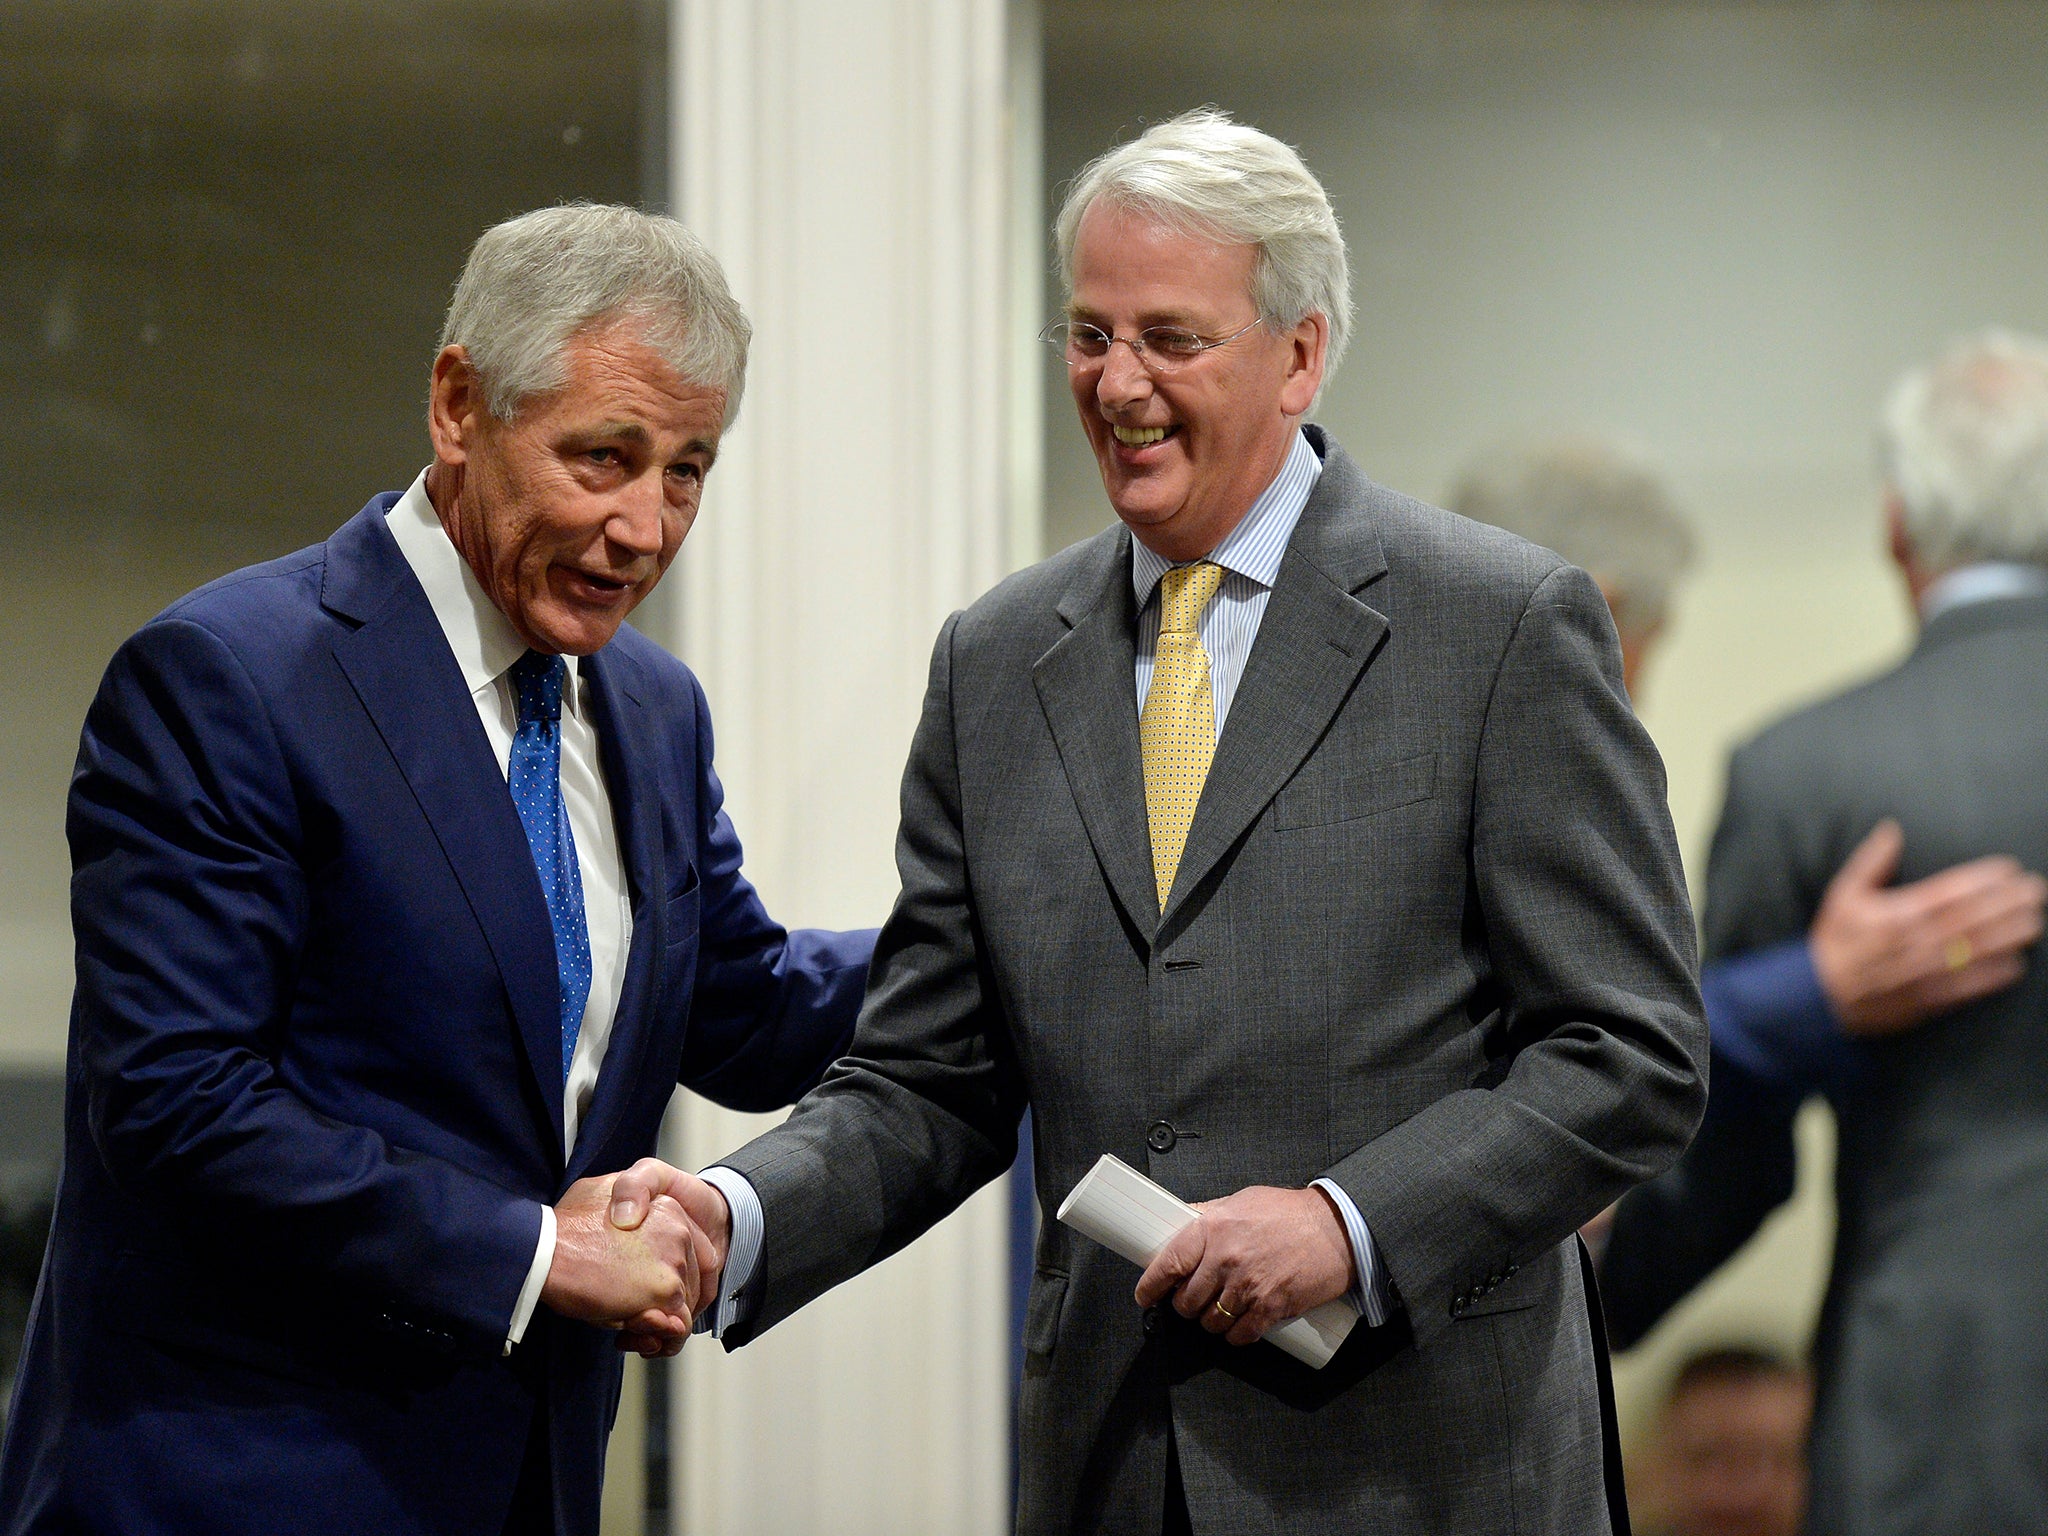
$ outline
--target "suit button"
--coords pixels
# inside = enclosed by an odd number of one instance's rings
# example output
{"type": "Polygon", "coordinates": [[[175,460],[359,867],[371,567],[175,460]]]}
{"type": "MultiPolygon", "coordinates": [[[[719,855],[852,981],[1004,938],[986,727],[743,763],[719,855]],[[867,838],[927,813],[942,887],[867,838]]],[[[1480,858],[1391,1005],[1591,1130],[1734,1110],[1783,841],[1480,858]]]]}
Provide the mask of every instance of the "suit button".
{"type": "Polygon", "coordinates": [[[1142,1317],[1142,1328],[1144,1333],[1148,1335],[1156,1334],[1160,1325],[1159,1307],[1153,1306],[1144,1310],[1142,1317]]]}
{"type": "Polygon", "coordinates": [[[1149,1129],[1146,1139],[1147,1145],[1154,1153],[1163,1154],[1170,1152],[1179,1138],[1179,1134],[1169,1122],[1161,1120],[1154,1123],[1149,1129]]]}

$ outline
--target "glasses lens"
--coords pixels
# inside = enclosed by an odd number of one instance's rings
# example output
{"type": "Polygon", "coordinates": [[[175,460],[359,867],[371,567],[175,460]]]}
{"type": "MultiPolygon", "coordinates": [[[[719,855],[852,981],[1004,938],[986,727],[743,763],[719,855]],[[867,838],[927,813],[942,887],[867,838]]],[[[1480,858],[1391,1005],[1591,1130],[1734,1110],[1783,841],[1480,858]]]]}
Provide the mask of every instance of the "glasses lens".
{"type": "Polygon", "coordinates": [[[1140,333],[1140,343],[1145,353],[1156,359],[1159,364],[1169,367],[1185,363],[1199,356],[1209,345],[1201,336],[1190,330],[1179,327],[1151,327],[1140,333]]]}
{"type": "Polygon", "coordinates": [[[1054,327],[1055,339],[1062,342],[1067,355],[1088,359],[1099,359],[1105,355],[1111,342],[1109,334],[1090,324],[1064,322],[1054,327]]]}

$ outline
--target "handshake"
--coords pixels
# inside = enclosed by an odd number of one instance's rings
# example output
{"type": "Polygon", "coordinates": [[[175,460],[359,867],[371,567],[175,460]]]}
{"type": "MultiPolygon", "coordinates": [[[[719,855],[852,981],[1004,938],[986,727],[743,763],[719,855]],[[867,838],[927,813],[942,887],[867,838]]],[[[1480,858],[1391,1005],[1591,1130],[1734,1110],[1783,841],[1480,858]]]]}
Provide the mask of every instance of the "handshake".
{"type": "Polygon", "coordinates": [[[730,1214],[725,1199],[711,1184],[649,1157],[620,1173],[578,1180],[554,1208],[557,1240],[540,1299],[558,1314],[618,1330],[618,1346],[650,1358],[678,1354],[691,1333],[696,1317],[715,1302],[730,1240],[730,1214]]]}

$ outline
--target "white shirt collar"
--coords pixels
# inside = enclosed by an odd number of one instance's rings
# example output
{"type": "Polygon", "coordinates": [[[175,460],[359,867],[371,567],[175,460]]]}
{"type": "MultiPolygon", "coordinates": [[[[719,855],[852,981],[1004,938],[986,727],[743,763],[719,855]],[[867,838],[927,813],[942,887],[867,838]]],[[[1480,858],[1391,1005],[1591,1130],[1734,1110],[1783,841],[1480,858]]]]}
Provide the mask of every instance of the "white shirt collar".
{"type": "MultiPolygon", "coordinates": [[[[1321,473],[1323,463],[1299,428],[1280,470],[1232,531],[1205,559],[1269,589],[1273,585],[1288,541],[1321,473]]],[[[1163,574],[1174,564],[1133,537],[1132,582],[1139,609],[1145,607],[1163,574]]]]}
{"type": "Polygon", "coordinates": [[[1996,599],[2036,595],[2048,591],[2048,569],[2032,564],[2002,561],[1984,561],[1962,566],[1943,573],[1925,589],[1919,606],[1923,625],[1942,613],[1974,603],[1996,599]]]}
{"type": "MultiPolygon", "coordinates": [[[[426,491],[424,469],[386,516],[387,526],[421,585],[473,696],[496,683],[528,649],[505,615],[491,601],[469,565],[451,542],[426,491]]],[[[565,656],[568,669],[564,701],[575,708],[578,657],[565,656]]]]}

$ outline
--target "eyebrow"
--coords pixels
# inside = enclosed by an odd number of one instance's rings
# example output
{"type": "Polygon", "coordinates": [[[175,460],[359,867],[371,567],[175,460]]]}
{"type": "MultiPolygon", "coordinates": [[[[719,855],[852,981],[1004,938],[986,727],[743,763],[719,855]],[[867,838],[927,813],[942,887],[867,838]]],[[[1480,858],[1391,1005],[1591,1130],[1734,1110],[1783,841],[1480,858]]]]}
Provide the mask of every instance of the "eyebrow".
{"type": "MultiPolygon", "coordinates": [[[[615,421],[601,424],[586,435],[591,439],[617,439],[631,442],[637,446],[645,447],[651,444],[653,438],[644,426],[635,422],[615,421]]],[[[716,462],[717,448],[714,440],[694,438],[684,444],[679,457],[702,453],[709,462],[716,462]]]]}
{"type": "MultiPolygon", "coordinates": [[[[1195,317],[1187,311],[1176,309],[1161,309],[1141,313],[1138,318],[1141,329],[1153,326],[1172,326],[1200,330],[1195,317]]],[[[1101,324],[1100,313],[1086,307],[1068,304],[1065,311],[1068,320],[1100,325],[1105,331],[1111,327],[1101,324]]]]}

